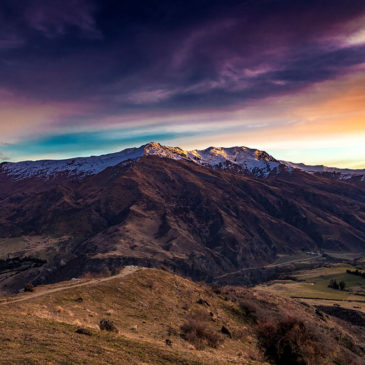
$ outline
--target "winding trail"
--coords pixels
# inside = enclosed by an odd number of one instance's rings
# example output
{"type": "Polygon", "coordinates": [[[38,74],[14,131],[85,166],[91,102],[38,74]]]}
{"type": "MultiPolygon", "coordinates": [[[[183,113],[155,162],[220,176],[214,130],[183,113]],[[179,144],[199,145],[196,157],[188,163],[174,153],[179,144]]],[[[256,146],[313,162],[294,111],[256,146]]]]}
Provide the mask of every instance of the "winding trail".
{"type": "Polygon", "coordinates": [[[127,266],[122,269],[120,273],[116,275],[108,277],[87,280],[80,282],[82,279],[79,280],[74,283],[71,281],[63,282],[65,284],[59,283],[55,285],[61,285],[55,288],[47,289],[47,286],[36,288],[39,290],[46,289],[42,291],[38,291],[34,293],[29,293],[22,294],[20,298],[18,296],[5,298],[4,300],[0,301],[0,305],[5,305],[17,303],[30,300],[36,298],[53,293],[63,291],[69,289],[91,285],[113,280],[116,279],[125,277],[139,270],[143,270],[143,267],[133,266],[127,266]]]}

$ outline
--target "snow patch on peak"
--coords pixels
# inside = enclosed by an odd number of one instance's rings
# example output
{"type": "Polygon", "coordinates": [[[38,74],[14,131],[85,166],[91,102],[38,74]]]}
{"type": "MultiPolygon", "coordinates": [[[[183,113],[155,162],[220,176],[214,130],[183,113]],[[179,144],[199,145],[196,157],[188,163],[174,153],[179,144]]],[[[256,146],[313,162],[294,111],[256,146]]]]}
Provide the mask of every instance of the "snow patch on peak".
{"type": "Polygon", "coordinates": [[[61,160],[51,160],[27,161],[14,163],[10,162],[1,165],[2,171],[16,179],[21,179],[33,177],[39,177],[48,178],[61,175],[66,176],[77,176],[81,177],[96,174],[102,171],[108,167],[114,166],[132,160],[137,160],[144,156],[155,156],[177,160],[187,160],[202,166],[220,169],[224,169],[257,176],[267,176],[274,171],[278,172],[279,162],[265,152],[245,147],[233,147],[229,148],[217,147],[212,147],[202,150],[193,150],[189,151],[176,147],[168,147],[155,142],[154,141],[137,148],[129,148],[119,152],[99,156],[83,157],[61,160]]]}
{"type": "Polygon", "coordinates": [[[137,148],[129,148],[116,153],[107,154],[99,156],[83,157],[61,160],[24,161],[15,163],[9,162],[0,164],[0,171],[17,180],[33,177],[49,178],[55,176],[73,176],[82,177],[99,173],[109,167],[128,163],[139,160],[142,156],[155,156],[177,160],[185,160],[206,167],[225,170],[243,174],[264,177],[284,171],[290,173],[296,168],[311,174],[318,173],[325,174],[332,173],[336,178],[344,180],[352,179],[355,175],[360,181],[365,181],[365,170],[354,170],[331,168],[323,166],[310,166],[283,161],[279,161],[264,151],[240,146],[226,148],[222,147],[211,147],[201,150],[184,150],[178,147],[168,147],[155,142],[151,142],[137,148]]]}
{"type": "Polygon", "coordinates": [[[228,148],[218,147],[210,147],[204,150],[194,150],[188,152],[188,156],[193,157],[195,162],[215,168],[226,169],[253,175],[258,176],[267,176],[274,171],[278,172],[279,162],[269,155],[266,152],[245,147],[232,147],[228,148]]]}
{"type": "Polygon", "coordinates": [[[168,158],[178,160],[187,160],[206,167],[229,170],[257,176],[267,176],[274,170],[277,174],[280,163],[266,152],[246,147],[232,147],[228,148],[220,147],[209,147],[203,150],[184,150],[178,147],[171,147],[163,146],[157,143],[152,142],[144,146],[145,151],[147,155],[156,155],[160,157],[168,158]]]}
{"type": "Polygon", "coordinates": [[[117,153],[108,154],[97,156],[72,158],[63,160],[41,160],[37,161],[9,162],[2,165],[2,171],[18,180],[33,177],[43,177],[48,178],[57,175],[74,176],[76,175],[80,177],[99,173],[108,167],[117,165],[125,161],[138,159],[145,154],[143,146],[139,148],[129,148],[117,153]]]}
{"type": "Polygon", "coordinates": [[[156,156],[174,159],[188,158],[187,157],[186,151],[185,151],[178,147],[167,147],[155,142],[152,142],[142,146],[144,149],[145,155],[156,155],[156,156]]]}

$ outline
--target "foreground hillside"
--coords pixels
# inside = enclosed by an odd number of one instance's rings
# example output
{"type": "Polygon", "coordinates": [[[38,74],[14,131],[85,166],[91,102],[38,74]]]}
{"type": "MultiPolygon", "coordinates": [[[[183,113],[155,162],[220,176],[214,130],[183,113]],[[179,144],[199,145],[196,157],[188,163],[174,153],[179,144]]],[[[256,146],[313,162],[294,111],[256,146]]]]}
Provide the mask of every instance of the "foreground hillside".
{"type": "Polygon", "coordinates": [[[2,364],[152,364],[261,364],[265,363],[306,364],[361,364],[361,358],[364,354],[365,336],[360,327],[337,320],[312,307],[293,300],[279,297],[261,290],[238,288],[210,288],[161,270],[126,267],[117,276],[98,279],[83,279],[35,288],[35,292],[29,292],[2,299],[0,303],[0,348],[2,364]],[[101,320],[116,327],[110,331],[100,329],[101,320]]]}

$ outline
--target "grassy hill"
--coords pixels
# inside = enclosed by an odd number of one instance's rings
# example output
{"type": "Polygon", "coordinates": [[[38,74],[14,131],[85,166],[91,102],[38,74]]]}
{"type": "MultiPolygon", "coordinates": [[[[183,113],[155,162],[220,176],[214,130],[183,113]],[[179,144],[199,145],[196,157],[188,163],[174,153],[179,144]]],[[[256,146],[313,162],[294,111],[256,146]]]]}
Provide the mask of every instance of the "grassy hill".
{"type": "Polygon", "coordinates": [[[297,301],[274,295],[267,291],[234,287],[214,288],[193,282],[171,273],[155,269],[139,269],[135,267],[127,267],[116,276],[103,278],[86,278],[35,288],[34,292],[27,292],[0,300],[0,364],[249,364],[278,363],[267,340],[277,343],[279,338],[294,349],[297,363],[303,358],[303,364],[360,364],[363,354],[364,337],[359,328],[341,322],[297,301]],[[107,320],[115,326],[115,331],[100,330],[100,320],[107,320]],[[316,338],[325,340],[325,344],[318,348],[316,344],[316,338]]]}

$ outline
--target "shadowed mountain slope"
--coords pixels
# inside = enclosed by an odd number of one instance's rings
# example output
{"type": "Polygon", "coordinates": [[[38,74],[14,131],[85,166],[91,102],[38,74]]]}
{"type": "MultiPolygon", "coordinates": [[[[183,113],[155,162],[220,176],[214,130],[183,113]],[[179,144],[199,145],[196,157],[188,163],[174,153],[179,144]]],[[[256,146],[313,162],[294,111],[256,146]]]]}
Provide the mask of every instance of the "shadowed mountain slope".
{"type": "Polygon", "coordinates": [[[190,161],[150,156],[145,156],[136,161],[131,161],[107,168],[100,173],[79,179],[60,176],[49,179],[34,177],[18,180],[3,175],[0,179],[0,237],[5,239],[23,237],[30,240],[26,250],[13,251],[11,255],[32,255],[46,259],[46,264],[21,273],[21,281],[16,275],[2,281],[8,288],[19,287],[19,282],[36,278],[36,283],[69,279],[89,271],[113,270],[124,264],[141,264],[147,266],[166,266],[195,279],[214,280],[215,277],[247,267],[255,267],[273,262],[278,253],[294,253],[302,250],[317,251],[323,249],[342,251],[363,251],[365,247],[365,191],[362,186],[305,173],[298,170],[276,174],[263,179],[199,165],[190,161]],[[31,237],[43,237],[42,244],[34,241],[31,237]]]}

